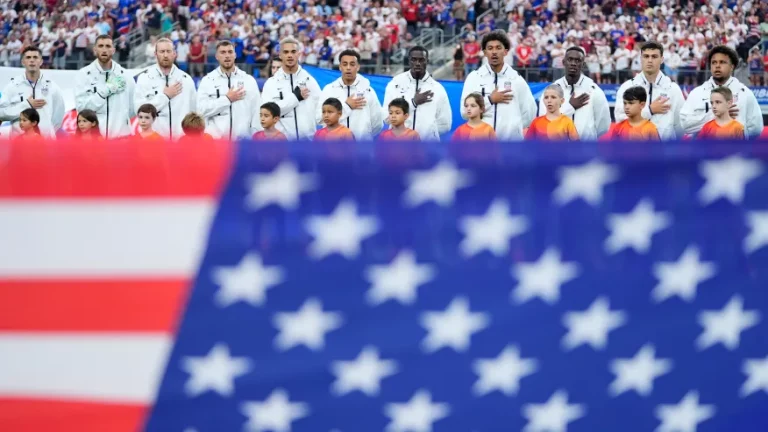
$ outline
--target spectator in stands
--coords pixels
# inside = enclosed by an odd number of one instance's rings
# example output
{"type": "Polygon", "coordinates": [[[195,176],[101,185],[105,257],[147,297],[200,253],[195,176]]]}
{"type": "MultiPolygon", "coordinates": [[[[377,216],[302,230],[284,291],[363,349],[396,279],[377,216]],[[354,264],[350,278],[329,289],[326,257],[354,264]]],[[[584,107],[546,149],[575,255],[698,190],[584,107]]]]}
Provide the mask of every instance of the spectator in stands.
{"type": "Polygon", "coordinates": [[[206,50],[200,36],[198,35],[192,37],[192,41],[189,47],[189,54],[188,59],[190,71],[190,75],[194,78],[202,77],[205,72],[204,65],[206,58],[206,50]]]}
{"type": "MultiPolygon", "coordinates": [[[[564,89],[566,102],[561,108],[561,113],[572,117],[581,140],[594,140],[598,139],[609,130],[611,119],[608,103],[603,90],[595,84],[593,80],[582,74],[585,60],[585,54],[582,47],[568,47],[565,58],[566,76],[554,82],[564,89]]],[[[542,100],[539,107],[540,114],[546,111],[542,100]]]]}
{"type": "Polygon", "coordinates": [[[713,48],[709,53],[708,60],[711,70],[711,77],[708,81],[694,89],[688,96],[680,113],[681,124],[687,134],[697,135],[705,123],[714,119],[710,103],[710,96],[713,89],[720,87],[727,87],[733,93],[733,104],[730,109],[730,115],[744,125],[747,138],[754,138],[760,136],[764,126],[761,108],[753,92],[732,75],[734,70],[739,63],[738,54],[731,48],[721,45],[713,48]]]}

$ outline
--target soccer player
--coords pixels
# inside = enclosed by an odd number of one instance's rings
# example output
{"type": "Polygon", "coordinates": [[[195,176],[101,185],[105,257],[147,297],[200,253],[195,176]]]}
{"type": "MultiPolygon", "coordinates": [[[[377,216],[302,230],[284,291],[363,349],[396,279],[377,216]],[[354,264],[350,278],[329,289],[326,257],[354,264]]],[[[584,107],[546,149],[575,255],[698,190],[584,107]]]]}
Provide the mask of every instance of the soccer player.
{"type": "Polygon", "coordinates": [[[712,110],[715,118],[704,125],[697,137],[700,139],[733,139],[740,140],[745,139],[745,128],[741,123],[731,117],[729,110],[733,102],[733,95],[730,89],[726,87],[720,87],[712,90],[710,99],[712,110]]]}
{"type": "Polygon", "coordinates": [[[470,93],[464,100],[464,116],[469,121],[457,128],[452,137],[452,141],[491,140],[496,140],[496,135],[492,126],[483,121],[483,114],[486,109],[483,96],[479,93],[470,93]]]}
{"type": "Polygon", "coordinates": [[[342,106],[340,101],[335,98],[329,98],[323,102],[322,111],[323,121],[326,127],[317,131],[314,136],[315,141],[330,141],[353,140],[355,139],[351,130],[339,123],[342,113],[342,106]]]}
{"type": "Polygon", "coordinates": [[[623,95],[623,107],[625,119],[619,123],[616,124],[610,134],[610,138],[620,140],[635,140],[656,141],[660,141],[660,136],[656,127],[652,122],[642,116],[642,111],[646,108],[648,95],[643,87],[639,86],[635,86],[626,90],[623,95]]]}
{"type": "Polygon", "coordinates": [[[405,126],[405,123],[409,116],[409,112],[410,104],[403,98],[396,98],[391,101],[388,106],[389,114],[387,121],[390,127],[379,135],[379,140],[420,141],[420,137],[416,131],[405,126]]]}
{"type": "Polygon", "coordinates": [[[573,141],[579,139],[579,135],[571,118],[561,113],[561,106],[565,102],[563,89],[559,85],[551,84],[544,90],[542,98],[546,110],[546,114],[534,119],[527,132],[525,138],[530,139],[569,140],[573,141]]]}

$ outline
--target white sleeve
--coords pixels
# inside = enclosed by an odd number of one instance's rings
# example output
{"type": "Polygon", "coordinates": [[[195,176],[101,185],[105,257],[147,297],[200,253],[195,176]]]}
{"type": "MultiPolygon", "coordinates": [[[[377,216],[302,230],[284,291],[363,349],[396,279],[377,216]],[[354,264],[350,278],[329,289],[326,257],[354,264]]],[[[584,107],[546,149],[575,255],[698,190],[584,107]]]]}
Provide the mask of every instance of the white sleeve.
{"type": "Polygon", "coordinates": [[[367,104],[369,105],[369,109],[371,125],[371,136],[374,137],[382,131],[384,118],[382,117],[383,113],[383,109],[379,102],[377,94],[369,86],[368,91],[367,104]]]}
{"type": "Polygon", "coordinates": [[[284,94],[286,92],[280,92],[277,87],[273,78],[269,78],[266,82],[263,88],[262,95],[262,100],[265,102],[274,102],[280,107],[281,115],[285,115],[294,109],[298,105],[299,101],[291,91],[284,94]]]}
{"type": "Polygon", "coordinates": [[[538,111],[535,100],[528,84],[528,83],[521,79],[522,85],[518,85],[518,92],[517,96],[518,100],[519,108],[521,115],[521,124],[524,128],[528,128],[536,116],[538,111]]]}
{"type": "MultiPolygon", "coordinates": [[[[389,118],[389,113],[388,109],[390,102],[396,98],[395,86],[392,84],[396,81],[392,80],[386,85],[384,99],[382,106],[382,114],[384,118],[384,122],[388,124],[389,118]]],[[[409,101],[408,104],[412,105],[409,101]]],[[[413,108],[411,105],[411,109],[413,108]]]]}
{"type": "Polygon", "coordinates": [[[673,83],[671,91],[671,100],[672,104],[671,108],[673,117],[673,125],[677,139],[681,139],[685,133],[681,125],[680,113],[683,105],[685,101],[682,91],[677,83],[673,83]]]}
{"type": "Polygon", "coordinates": [[[11,88],[13,84],[9,83],[5,87],[0,95],[0,122],[5,121],[14,121],[18,119],[22,110],[32,107],[26,99],[22,100],[11,100],[10,95],[11,97],[12,92],[11,88]]]}
{"type": "MultiPolygon", "coordinates": [[[[342,105],[342,115],[339,121],[347,119],[351,113],[351,108],[347,105],[345,101],[341,101],[342,105]]],[[[322,105],[319,103],[315,110],[315,118],[316,124],[321,125],[323,124],[322,117],[322,105]]],[[[330,93],[329,88],[332,84],[328,84],[321,92],[320,99],[323,101],[330,97],[330,93]]]]}
{"type": "Polygon", "coordinates": [[[138,107],[135,103],[134,99],[135,93],[135,82],[133,77],[124,70],[124,74],[128,76],[124,78],[126,82],[126,87],[125,91],[127,92],[128,100],[129,107],[128,107],[129,119],[137,113],[138,107]]]}
{"type": "Polygon", "coordinates": [[[710,109],[706,110],[702,103],[701,86],[691,92],[685,101],[680,111],[680,122],[685,134],[694,135],[698,133],[705,123],[714,119],[714,115],[710,109]]]}
{"type": "Polygon", "coordinates": [[[321,100],[322,91],[317,81],[310,75],[307,82],[307,86],[310,91],[309,98],[303,101],[310,104],[311,112],[315,112],[319,105],[320,109],[322,109],[322,105],[321,105],[324,100],[321,100]]]}
{"type": "MultiPolygon", "coordinates": [[[[623,104],[623,95],[628,87],[626,82],[621,85],[617,91],[615,98],[614,112],[615,122],[618,123],[628,118],[627,117],[624,111],[623,104]]],[[[649,109],[650,103],[647,103],[645,109],[643,109],[643,118],[648,118],[650,117],[645,117],[644,112],[649,109]]]]}
{"type": "Polygon", "coordinates": [[[435,102],[438,103],[436,111],[436,120],[438,132],[442,135],[450,130],[452,125],[452,111],[449,99],[444,88],[441,84],[437,84],[436,89],[439,96],[435,102]]]}
{"type": "Polygon", "coordinates": [[[248,93],[248,105],[251,109],[250,130],[251,137],[255,133],[263,130],[260,119],[261,95],[259,91],[258,85],[254,78],[251,79],[253,90],[248,93]]]}
{"type": "Polygon", "coordinates": [[[597,88],[599,91],[596,92],[593,103],[593,112],[595,116],[595,127],[598,139],[599,138],[610,130],[611,121],[610,110],[608,104],[607,99],[604,93],[601,89],[597,88]]]}
{"type": "Polygon", "coordinates": [[[226,95],[226,93],[222,94],[220,91],[217,97],[212,80],[206,76],[201,80],[197,95],[197,108],[200,115],[206,119],[213,117],[226,110],[230,107],[231,102],[226,95]]]}
{"type": "MultiPolygon", "coordinates": [[[[75,105],[78,112],[88,109],[98,112],[105,106],[108,97],[105,92],[105,88],[95,88],[88,83],[87,75],[84,69],[82,69],[77,72],[75,79],[75,105]]],[[[133,80],[125,80],[129,82],[133,80]]]]}
{"type": "Polygon", "coordinates": [[[186,75],[186,78],[183,85],[185,90],[189,88],[188,99],[187,103],[188,105],[188,112],[197,112],[197,91],[194,82],[190,75],[186,75]]]}
{"type": "Polygon", "coordinates": [[[762,133],[764,125],[761,107],[754,94],[751,90],[747,89],[744,93],[747,94],[748,101],[746,107],[745,120],[746,118],[745,131],[748,139],[753,139],[759,137],[762,133]]]}
{"type": "Polygon", "coordinates": [[[151,81],[146,72],[141,74],[140,74],[137,80],[134,95],[134,106],[137,108],[145,104],[150,104],[154,106],[158,112],[168,107],[171,99],[161,91],[157,92],[151,89],[151,81]]]}
{"type": "Polygon", "coordinates": [[[60,89],[55,83],[51,83],[52,85],[51,110],[51,119],[54,131],[55,132],[61,128],[66,112],[63,97],[60,89]]]}

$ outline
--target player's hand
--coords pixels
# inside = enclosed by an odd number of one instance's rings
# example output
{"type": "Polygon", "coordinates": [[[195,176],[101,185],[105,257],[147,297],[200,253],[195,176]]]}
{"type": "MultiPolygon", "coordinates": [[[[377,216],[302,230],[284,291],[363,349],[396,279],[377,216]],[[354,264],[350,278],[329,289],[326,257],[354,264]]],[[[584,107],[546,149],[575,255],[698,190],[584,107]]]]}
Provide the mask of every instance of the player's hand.
{"type": "Polygon", "coordinates": [[[366,98],[362,97],[351,96],[346,99],[346,104],[351,107],[349,108],[356,109],[362,109],[366,104],[366,98]]]}
{"type": "Polygon", "coordinates": [[[39,109],[46,105],[46,101],[43,99],[34,99],[30,96],[27,100],[31,106],[35,109],[39,109]]]}
{"type": "Polygon", "coordinates": [[[651,103],[650,108],[652,114],[666,114],[671,108],[671,104],[668,104],[669,98],[665,96],[660,96],[655,100],[651,103]]]}
{"type": "Polygon", "coordinates": [[[513,100],[514,96],[511,89],[506,89],[502,90],[494,89],[492,93],[490,94],[489,98],[491,102],[495,104],[502,103],[506,104],[511,102],[513,100]]]}
{"type": "Polygon", "coordinates": [[[571,96],[569,102],[572,107],[577,110],[584,106],[589,102],[590,98],[589,94],[585,93],[581,94],[582,95],[576,96],[575,94],[571,96]]]}
{"type": "Polygon", "coordinates": [[[419,91],[417,91],[413,99],[414,104],[417,106],[421,105],[425,103],[431,102],[434,95],[432,91],[427,91],[422,93],[419,89],[419,91]]]}
{"type": "Polygon", "coordinates": [[[237,101],[241,100],[245,97],[245,93],[246,93],[244,88],[239,87],[237,88],[232,88],[227,92],[226,97],[233,103],[237,101]]]}
{"type": "Polygon", "coordinates": [[[739,113],[739,109],[736,103],[732,103],[730,108],[729,109],[729,113],[732,118],[736,118],[737,117],[739,113]]]}
{"type": "Polygon", "coordinates": [[[310,91],[308,87],[300,87],[300,91],[303,99],[307,99],[309,97],[310,93],[310,91]]]}
{"type": "Polygon", "coordinates": [[[180,82],[176,82],[176,83],[170,86],[165,87],[163,91],[164,94],[170,99],[172,99],[181,93],[182,89],[182,83],[180,82]]]}

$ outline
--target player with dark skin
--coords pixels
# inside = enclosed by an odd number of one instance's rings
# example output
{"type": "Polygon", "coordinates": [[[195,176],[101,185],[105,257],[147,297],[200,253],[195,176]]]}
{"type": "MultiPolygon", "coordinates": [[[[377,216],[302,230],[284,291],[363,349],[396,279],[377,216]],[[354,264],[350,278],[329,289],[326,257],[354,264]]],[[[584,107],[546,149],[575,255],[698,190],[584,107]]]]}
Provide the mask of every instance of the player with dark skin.
{"type": "MultiPolygon", "coordinates": [[[[504,67],[504,59],[508,53],[508,50],[506,49],[501,41],[493,40],[487,42],[483,52],[488,61],[490,67],[496,74],[501,73],[504,67]]],[[[514,96],[511,89],[504,89],[500,90],[495,88],[489,96],[491,102],[495,104],[503,103],[508,104],[513,100],[514,96]]]]}
{"type": "MultiPolygon", "coordinates": [[[[428,62],[428,55],[427,51],[415,50],[409,54],[410,73],[413,78],[417,80],[420,80],[424,78],[426,74],[428,62]]],[[[414,94],[413,103],[417,106],[421,105],[425,103],[431,102],[434,95],[431,90],[424,92],[419,91],[414,94]]]]}
{"type": "MultiPolygon", "coordinates": [[[[734,65],[731,58],[725,54],[717,53],[712,55],[710,63],[710,68],[713,81],[717,84],[721,86],[730,80],[734,69],[736,65],[734,65]]],[[[732,102],[729,112],[732,118],[736,118],[739,113],[739,109],[736,103],[732,102]]]]}
{"type": "MultiPolygon", "coordinates": [[[[584,55],[582,51],[574,49],[567,52],[564,61],[566,68],[566,81],[569,85],[574,86],[580,80],[585,61],[584,55]]],[[[589,94],[585,93],[579,95],[573,94],[569,101],[570,105],[576,110],[577,110],[584,106],[589,102],[590,98],[589,94]]]]}

